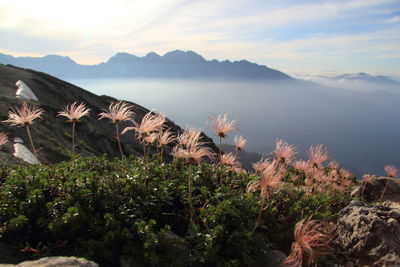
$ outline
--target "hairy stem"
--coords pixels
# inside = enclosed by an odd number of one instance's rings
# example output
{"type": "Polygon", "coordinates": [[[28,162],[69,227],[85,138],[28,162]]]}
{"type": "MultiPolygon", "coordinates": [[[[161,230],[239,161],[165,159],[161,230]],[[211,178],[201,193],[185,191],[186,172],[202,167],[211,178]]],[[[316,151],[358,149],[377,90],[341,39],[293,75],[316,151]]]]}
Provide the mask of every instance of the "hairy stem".
{"type": "Polygon", "coordinates": [[[364,181],[361,193],[361,197],[363,197],[365,188],[366,187],[366,183],[364,181]]]}
{"type": "Polygon", "coordinates": [[[28,137],[29,138],[33,153],[35,154],[37,160],[39,161],[39,160],[36,149],[35,148],[31,134],[30,129],[28,125],[26,125],[26,126],[28,137]]]}
{"type": "Polygon", "coordinates": [[[75,121],[73,121],[72,128],[72,153],[74,156],[75,152],[75,123],[76,125],[75,121]]]}
{"type": "Polygon", "coordinates": [[[162,165],[163,161],[163,151],[164,153],[163,149],[164,151],[164,146],[161,146],[160,157],[160,161],[162,165]]]}
{"type": "Polygon", "coordinates": [[[387,190],[388,185],[390,181],[388,178],[387,181],[383,191],[382,192],[381,196],[379,200],[380,201],[382,201],[384,195],[387,190]]]}
{"type": "Polygon", "coordinates": [[[189,216],[190,224],[193,225],[194,212],[192,200],[192,166],[189,166],[189,170],[188,187],[188,196],[189,212],[189,216]]]}
{"type": "Polygon", "coordinates": [[[120,136],[118,123],[114,124],[116,125],[116,132],[117,136],[116,137],[118,144],[121,156],[121,160],[123,158],[123,154],[121,145],[120,140],[120,136]]]}
{"type": "Polygon", "coordinates": [[[265,200],[263,197],[261,200],[259,213],[255,223],[255,225],[252,231],[253,235],[254,234],[256,230],[261,224],[262,213],[264,208],[265,200]]]}
{"type": "Polygon", "coordinates": [[[144,139],[143,141],[143,159],[145,163],[146,161],[146,147],[144,139]]]}
{"type": "Polygon", "coordinates": [[[222,151],[222,138],[223,137],[219,136],[219,161],[221,161],[222,151]]]}

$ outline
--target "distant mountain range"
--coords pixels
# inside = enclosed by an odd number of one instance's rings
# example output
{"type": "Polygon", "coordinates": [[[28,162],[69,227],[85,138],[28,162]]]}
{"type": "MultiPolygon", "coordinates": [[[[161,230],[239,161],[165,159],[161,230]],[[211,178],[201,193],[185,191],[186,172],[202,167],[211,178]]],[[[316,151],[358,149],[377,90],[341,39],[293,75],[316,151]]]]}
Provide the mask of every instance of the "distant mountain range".
{"type": "Polygon", "coordinates": [[[62,79],[105,78],[191,78],[240,79],[265,80],[275,81],[282,80],[295,80],[285,73],[260,65],[244,60],[234,62],[227,60],[223,61],[213,60],[206,60],[200,55],[192,51],[186,51],[176,50],[161,56],[152,51],[142,58],[128,53],[118,53],[106,62],[94,65],[81,65],[77,63],[70,58],[56,55],[49,55],[42,57],[15,57],[0,53],[0,63],[12,65],[44,72],[62,79]]]}
{"type": "Polygon", "coordinates": [[[377,76],[372,75],[362,72],[358,73],[350,73],[333,76],[317,75],[307,75],[298,77],[298,78],[321,83],[331,82],[338,83],[345,83],[343,82],[352,83],[366,83],[370,84],[391,85],[399,85],[400,83],[395,77],[391,77],[380,75],[375,75],[377,76]]]}
{"type": "Polygon", "coordinates": [[[366,73],[360,72],[362,73],[348,74],[344,74],[329,78],[338,81],[360,81],[372,83],[389,84],[400,84],[400,83],[388,77],[380,75],[374,76],[366,73]]]}

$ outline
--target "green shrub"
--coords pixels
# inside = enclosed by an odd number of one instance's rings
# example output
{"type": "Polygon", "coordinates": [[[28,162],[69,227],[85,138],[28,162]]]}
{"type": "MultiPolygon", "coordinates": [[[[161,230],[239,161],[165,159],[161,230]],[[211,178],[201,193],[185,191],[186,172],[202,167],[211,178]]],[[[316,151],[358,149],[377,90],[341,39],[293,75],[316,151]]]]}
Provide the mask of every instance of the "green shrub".
{"type": "Polygon", "coordinates": [[[261,227],[253,234],[252,230],[259,210],[259,200],[257,192],[250,196],[245,193],[247,183],[260,177],[247,174],[239,174],[227,169],[208,164],[193,166],[190,174],[189,166],[178,160],[160,165],[157,158],[144,164],[139,158],[132,157],[128,159],[110,161],[103,157],[79,158],[53,165],[44,165],[4,167],[0,168],[0,243],[5,244],[23,259],[54,255],[71,255],[85,257],[106,266],[116,266],[121,260],[133,266],[205,265],[214,266],[245,266],[268,265],[270,261],[269,254],[272,249],[279,249],[287,253],[292,241],[294,223],[312,213],[316,219],[335,220],[339,210],[350,201],[345,195],[321,194],[306,196],[301,190],[278,191],[273,194],[263,215],[261,227]],[[188,187],[188,175],[193,175],[193,192],[194,224],[189,224],[188,187]]]}

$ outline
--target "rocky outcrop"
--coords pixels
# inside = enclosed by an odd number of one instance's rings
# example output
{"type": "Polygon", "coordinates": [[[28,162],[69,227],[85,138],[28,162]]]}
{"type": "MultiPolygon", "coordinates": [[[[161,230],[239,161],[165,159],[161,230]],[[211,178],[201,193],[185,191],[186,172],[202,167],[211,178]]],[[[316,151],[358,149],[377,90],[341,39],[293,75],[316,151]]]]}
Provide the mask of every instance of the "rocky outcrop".
{"type": "Polygon", "coordinates": [[[362,193],[364,199],[368,201],[379,201],[383,191],[387,183],[388,183],[387,189],[381,201],[390,200],[396,202],[400,202],[400,178],[393,178],[378,176],[374,176],[369,182],[364,185],[360,187],[360,193],[362,193]]]}
{"type": "Polygon", "coordinates": [[[349,206],[341,210],[338,223],[336,242],[340,248],[340,250],[354,262],[356,266],[400,266],[400,204],[394,202],[388,201],[382,204],[370,205],[354,200],[349,206]]]}
{"type": "Polygon", "coordinates": [[[0,267],[11,267],[15,266],[20,267],[98,267],[100,266],[96,263],[92,261],[87,260],[83,258],[69,257],[46,257],[38,260],[32,261],[27,261],[20,263],[16,265],[8,264],[0,264],[0,267]]]}

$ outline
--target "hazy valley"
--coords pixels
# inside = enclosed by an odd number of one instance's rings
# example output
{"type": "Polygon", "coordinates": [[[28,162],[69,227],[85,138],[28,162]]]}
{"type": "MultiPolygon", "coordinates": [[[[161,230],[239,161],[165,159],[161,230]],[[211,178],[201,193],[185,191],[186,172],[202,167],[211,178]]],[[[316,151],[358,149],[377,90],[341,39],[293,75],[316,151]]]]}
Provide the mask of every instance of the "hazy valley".
{"type": "Polygon", "coordinates": [[[95,65],[80,65],[68,58],[57,56],[48,56],[40,58],[27,58],[2,55],[0,63],[8,63],[48,72],[99,95],[106,95],[136,103],[147,108],[165,112],[171,120],[182,126],[189,125],[201,127],[211,137],[212,133],[205,123],[211,115],[227,113],[231,119],[238,120],[238,133],[248,139],[247,150],[257,152],[266,156],[272,151],[277,138],[282,138],[296,146],[299,152],[298,157],[305,157],[305,150],[312,144],[326,144],[330,157],[359,176],[365,173],[382,174],[385,164],[400,165],[399,153],[396,149],[399,145],[398,105],[400,98],[399,82],[384,76],[372,76],[364,73],[339,75],[332,77],[313,75],[303,76],[297,79],[273,69],[246,61],[225,61],[207,60],[193,52],[176,50],[161,56],[150,52],[144,57],[139,57],[125,53],[119,53],[106,62],[95,65]]]}

